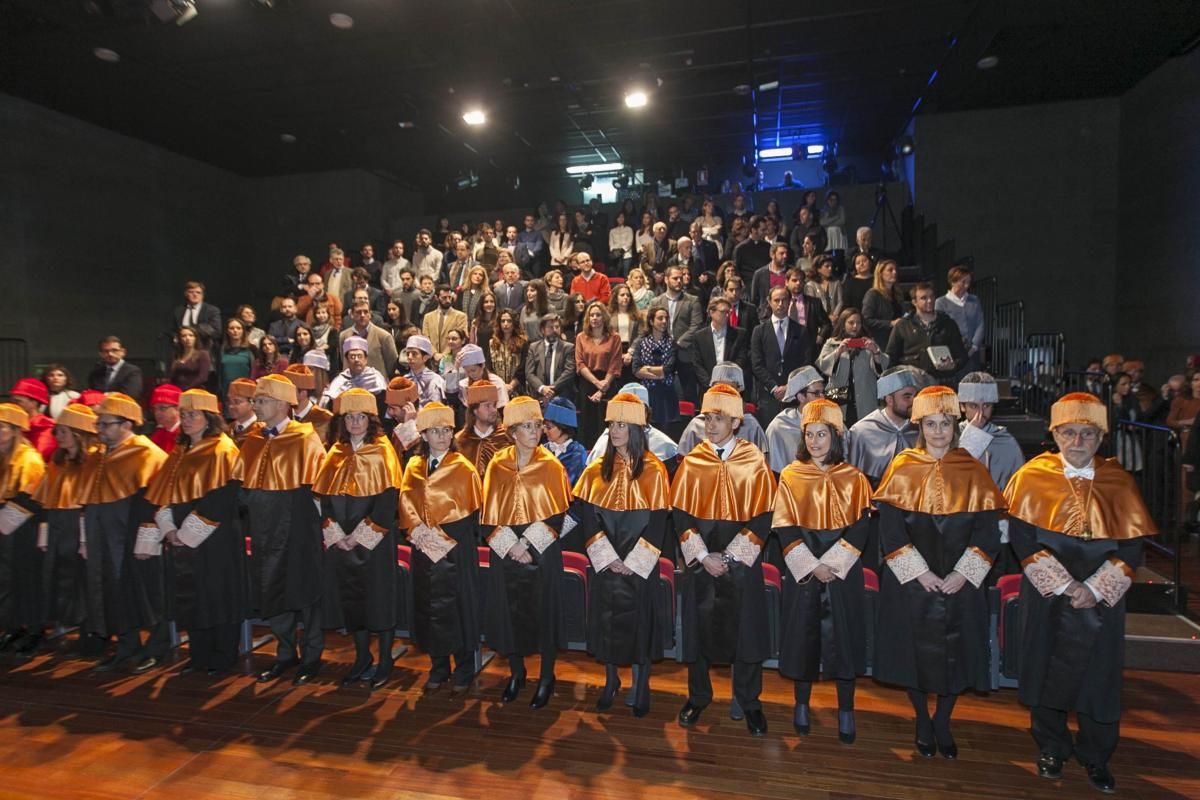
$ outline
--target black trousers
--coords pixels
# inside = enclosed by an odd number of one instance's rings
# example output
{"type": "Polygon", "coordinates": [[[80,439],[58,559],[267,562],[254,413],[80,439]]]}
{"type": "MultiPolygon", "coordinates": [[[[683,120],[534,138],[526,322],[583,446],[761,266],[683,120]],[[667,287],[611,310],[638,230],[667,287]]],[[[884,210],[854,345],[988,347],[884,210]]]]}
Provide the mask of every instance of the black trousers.
{"type": "Polygon", "coordinates": [[[117,647],[116,654],[119,659],[124,659],[136,656],[141,657],[153,657],[161,659],[167,655],[170,649],[170,634],[168,621],[163,620],[149,629],[149,635],[144,644],[141,639],[140,630],[135,628],[117,634],[117,647]]]}
{"type": "MultiPolygon", "coordinates": [[[[475,653],[471,650],[462,650],[454,654],[454,666],[453,675],[455,679],[455,683],[460,685],[467,682],[474,674],[475,666],[475,653]]],[[[431,676],[444,680],[448,679],[451,675],[451,656],[431,656],[431,676]]]]}
{"type": "Polygon", "coordinates": [[[301,644],[301,661],[306,666],[314,666],[319,664],[324,646],[324,632],[321,626],[321,607],[319,601],[311,606],[296,611],[287,611],[272,617],[268,621],[271,629],[277,640],[277,662],[288,662],[297,660],[297,624],[303,625],[303,640],[301,644]]]}
{"type": "MultiPolygon", "coordinates": [[[[762,663],[737,661],[731,665],[732,673],[733,695],[744,711],[761,710],[761,704],[759,698],[762,687],[762,663]]],[[[709,662],[700,655],[695,662],[689,663],[688,678],[689,702],[697,706],[704,707],[710,704],[713,698],[712,682],[709,673],[709,662]]]]}
{"type": "Polygon", "coordinates": [[[1077,713],[1079,732],[1074,739],[1067,725],[1068,712],[1041,706],[1033,706],[1031,710],[1031,732],[1041,751],[1065,760],[1075,754],[1085,764],[1106,765],[1115,749],[1119,738],[1119,722],[1100,722],[1083,713],[1077,713]]]}
{"type": "Polygon", "coordinates": [[[206,628],[194,628],[188,630],[189,655],[193,666],[197,669],[227,670],[233,667],[238,657],[240,626],[237,622],[206,628]]]}

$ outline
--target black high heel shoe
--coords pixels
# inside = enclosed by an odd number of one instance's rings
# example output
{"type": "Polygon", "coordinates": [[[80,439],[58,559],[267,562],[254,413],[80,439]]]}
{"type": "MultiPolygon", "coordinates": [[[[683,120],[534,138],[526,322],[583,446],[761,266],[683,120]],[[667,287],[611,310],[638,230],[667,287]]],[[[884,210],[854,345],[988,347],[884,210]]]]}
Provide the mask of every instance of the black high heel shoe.
{"type": "Polygon", "coordinates": [[[341,679],[340,684],[341,688],[346,688],[358,682],[369,678],[368,672],[374,667],[374,661],[369,658],[364,661],[356,661],[353,665],[349,673],[341,679]]]}
{"type": "Polygon", "coordinates": [[[548,682],[539,681],[534,695],[530,702],[530,706],[535,709],[540,709],[547,705],[553,696],[553,692],[556,680],[552,677],[548,682]]]}
{"type": "Polygon", "coordinates": [[[501,698],[501,703],[510,703],[517,699],[521,691],[525,687],[526,680],[524,676],[519,678],[511,675],[502,693],[501,698]]]}
{"type": "Polygon", "coordinates": [[[856,739],[856,726],[853,710],[847,711],[839,710],[838,715],[838,731],[839,741],[844,744],[853,744],[856,739]]]}
{"type": "Polygon", "coordinates": [[[393,666],[393,661],[389,658],[380,662],[372,674],[368,676],[364,676],[363,680],[368,680],[371,689],[376,690],[382,688],[386,685],[390,678],[393,666]]]}
{"type": "Polygon", "coordinates": [[[606,712],[611,709],[617,693],[621,687],[621,683],[618,671],[616,667],[610,665],[606,665],[606,683],[596,703],[595,710],[601,713],[606,712]]]}

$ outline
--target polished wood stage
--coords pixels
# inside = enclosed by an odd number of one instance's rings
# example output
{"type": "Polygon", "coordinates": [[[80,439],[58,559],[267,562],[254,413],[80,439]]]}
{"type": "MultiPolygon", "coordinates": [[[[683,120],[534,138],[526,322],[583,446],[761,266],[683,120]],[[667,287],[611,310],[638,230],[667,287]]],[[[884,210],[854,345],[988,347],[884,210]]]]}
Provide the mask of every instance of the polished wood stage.
{"type": "MultiPolygon", "coordinates": [[[[766,670],[763,696],[771,732],[763,739],[750,738],[743,723],[730,721],[728,669],[713,670],[717,699],[692,731],[679,728],[674,719],[686,696],[686,667],[671,661],[655,667],[651,714],[638,721],[620,704],[604,715],[592,711],[604,671],[582,653],[560,658],[555,699],[542,711],[529,709],[530,686],[511,707],[497,701],[507,670],[493,661],[466,698],[421,693],[428,661],[413,650],[399,661],[391,685],[378,692],[337,686],[353,655],[345,637],[331,637],[325,667],[315,684],[294,689],[288,680],[265,686],[242,674],[219,679],[179,674],[179,661],[141,676],[90,673],[92,662],[44,652],[25,662],[6,654],[0,664],[0,797],[107,798],[480,798],[733,798],[1098,798],[1079,766],[1070,764],[1060,782],[1037,778],[1027,713],[1012,690],[962,698],[955,713],[960,760],[922,759],[912,751],[912,715],[903,692],[863,680],[858,691],[858,743],[848,747],[837,742],[833,684],[819,684],[814,692],[813,733],[801,738],[791,728],[791,683],[766,670]]],[[[1200,798],[1200,675],[1131,671],[1125,679],[1123,738],[1112,764],[1120,796],[1131,798],[1200,798]]],[[[247,671],[270,666],[270,644],[242,665],[247,671]]]]}

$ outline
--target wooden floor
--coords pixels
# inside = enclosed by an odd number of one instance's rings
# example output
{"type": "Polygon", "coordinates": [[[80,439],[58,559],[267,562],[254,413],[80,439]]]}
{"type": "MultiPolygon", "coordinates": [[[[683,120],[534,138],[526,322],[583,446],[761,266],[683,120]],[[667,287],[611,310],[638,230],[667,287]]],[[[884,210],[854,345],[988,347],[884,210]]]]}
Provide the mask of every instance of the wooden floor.
{"type": "MultiPolygon", "coordinates": [[[[686,669],[673,661],[655,668],[652,714],[637,721],[624,706],[601,716],[592,711],[603,674],[587,656],[573,653],[560,659],[556,695],[549,707],[535,712],[528,707],[529,688],[517,704],[503,707],[497,699],[505,674],[500,663],[491,664],[465,699],[421,692],[427,660],[414,652],[400,660],[392,685],[379,693],[336,687],[353,653],[343,638],[333,637],[319,682],[296,690],[287,682],[263,687],[244,675],[217,680],[178,674],[178,663],[142,676],[93,675],[90,662],[47,652],[25,662],[6,655],[0,663],[0,797],[111,798],[233,798],[484,797],[490,800],[605,797],[634,798],[1055,798],[1097,797],[1079,766],[1070,764],[1058,783],[1037,778],[1027,716],[1011,690],[961,700],[955,714],[960,760],[923,759],[913,753],[911,713],[903,693],[863,680],[858,693],[858,742],[851,747],[838,744],[832,685],[816,687],[813,735],[799,738],[791,729],[791,685],[767,670],[763,697],[771,730],[763,740],[749,737],[743,724],[728,719],[728,670],[715,670],[718,698],[691,732],[678,727],[674,718],[686,695],[686,669]]],[[[1123,740],[1112,764],[1121,796],[1131,798],[1200,798],[1200,676],[1132,671],[1126,676],[1123,740]]],[[[244,667],[266,668],[271,658],[265,652],[244,667]]]]}

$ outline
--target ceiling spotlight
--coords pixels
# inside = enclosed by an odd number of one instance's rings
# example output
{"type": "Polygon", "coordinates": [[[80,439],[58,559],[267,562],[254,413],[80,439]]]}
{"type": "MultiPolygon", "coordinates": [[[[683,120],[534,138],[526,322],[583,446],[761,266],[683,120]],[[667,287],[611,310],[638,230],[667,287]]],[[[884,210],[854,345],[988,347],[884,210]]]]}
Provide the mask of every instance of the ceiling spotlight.
{"type": "Polygon", "coordinates": [[[779,88],[779,80],[763,83],[758,86],[758,90],[763,92],[768,91],[774,90],[779,88]]]}
{"type": "Polygon", "coordinates": [[[811,144],[806,146],[806,153],[810,156],[817,156],[823,154],[825,151],[825,145],[821,144],[811,144]]]}
{"type": "Polygon", "coordinates": [[[648,98],[645,92],[640,90],[635,90],[626,94],[624,99],[625,105],[629,108],[638,108],[645,107],[648,102],[648,98]]]}
{"type": "Polygon", "coordinates": [[[98,47],[93,50],[94,56],[100,60],[109,63],[117,63],[120,59],[120,55],[115,51],[108,48],[98,47]]]}
{"type": "Polygon", "coordinates": [[[280,140],[285,143],[290,144],[297,142],[297,137],[294,135],[289,133],[285,133],[280,135],[280,140]]]}
{"type": "Polygon", "coordinates": [[[174,22],[177,26],[181,26],[198,16],[198,11],[193,0],[150,0],[150,10],[162,22],[174,22]]]}
{"type": "Polygon", "coordinates": [[[583,175],[591,173],[599,174],[604,173],[619,172],[624,170],[624,166],[622,162],[602,162],[600,163],[574,165],[566,167],[566,172],[571,175],[583,175]]]}
{"type": "Polygon", "coordinates": [[[584,190],[590,189],[595,180],[593,175],[589,174],[585,174],[579,181],[580,188],[584,190]]]}
{"type": "Polygon", "coordinates": [[[977,61],[977,68],[984,70],[988,70],[997,66],[999,62],[999,58],[994,55],[988,55],[981,58],[977,61]]]}
{"type": "Polygon", "coordinates": [[[900,156],[907,156],[912,154],[915,150],[915,143],[912,136],[906,135],[897,140],[896,151],[900,156]]]}
{"type": "Polygon", "coordinates": [[[415,127],[415,123],[413,121],[406,120],[398,122],[398,127],[405,129],[411,129],[415,127]]]}
{"type": "Polygon", "coordinates": [[[483,110],[477,109],[472,109],[465,112],[462,117],[465,123],[472,126],[476,126],[484,124],[486,121],[486,116],[483,110]]]}
{"type": "Polygon", "coordinates": [[[336,12],[329,15],[329,21],[332,26],[341,30],[350,30],[354,25],[354,19],[349,15],[344,13],[336,12]]]}
{"type": "Polygon", "coordinates": [[[789,146],[785,147],[776,147],[761,149],[757,152],[760,160],[770,160],[791,159],[794,154],[793,148],[789,146]]]}

